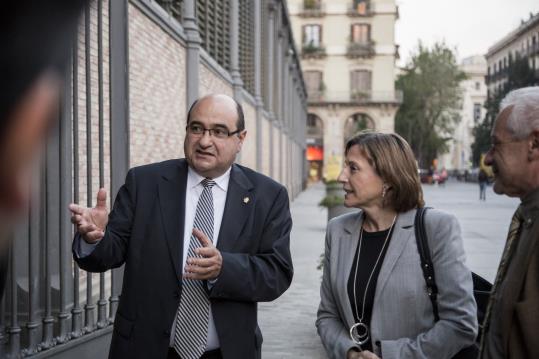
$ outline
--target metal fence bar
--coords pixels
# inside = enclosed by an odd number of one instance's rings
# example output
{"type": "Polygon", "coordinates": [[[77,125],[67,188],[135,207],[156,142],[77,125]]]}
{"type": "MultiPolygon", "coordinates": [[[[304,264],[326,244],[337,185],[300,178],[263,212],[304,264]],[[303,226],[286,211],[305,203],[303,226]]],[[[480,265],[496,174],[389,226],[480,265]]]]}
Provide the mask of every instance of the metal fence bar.
{"type": "MultiPolygon", "coordinates": [[[[85,17],[85,55],[86,93],[86,157],[87,171],[86,175],[87,185],[87,207],[92,207],[93,194],[92,193],[92,121],[91,102],[92,98],[91,89],[91,30],[90,26],[91,12],[91,6],[89,1],[86,6],[85,17]]],[[[85,332],[90,332],[94,330],[95,308],[96,308],[93,302],[93,294],[92,273],[88,272],[86,274],[87,278],[85,316],[85,332]]]]}
{"type": "MultiPolygon", "coordinates": [[[[0,358],[4,358],[6,356],[6,352],[5,342],[6,338],[5,334],[6,328],[5,324],[6,314],[6,300],[7,300],[6,296],[3,296],[3,298],[0,303],[0,358]]],[[[6,286],[7,288],[7,284],[6,282],[6,286]]]]}
{"type": "MultiPolygon", "coordinates": [[[[59,221],[59,254],[60,302],[58,317],[59,330],[57,339],[58,343],[63,343],[69,340],[69,321],[69,313],[68,309],[70,288],[71,268],[71,262],[70,245],[72,238],[72,228],[67,210],[69,204],[72,198],[72,167],[71,163],[72,159],[72,144],[71,140],[72,132],[72,96],[74,96],[71,86],[76,76],[72,75],[73,67],[70,63],[65,72],[65,83],[67,84],[64,89],[59,136],[60,150],[59,164],[60,174],[60,206],[59,213],[61,213],[59,221]]],[[[76,58],[69,61],[75,62],[76,58]]]]}
{"type": "MultiPolygon", "coordinates": [[[[104,167],[104,111],[103,106],[104,102],[103,95],[103,13],[102,0],[97,1],[98,8],[97,12],[98,20],[97,32],[98,36],[98,89],[99,97],[98,101],[99,119],[99,187],[101,188],[105,187],[104,167]]],[[[107,301],[105,298],[105,274],[101,273],[99,277],[100,283],[100,295],[98,303],[98,328],[103,328],[108,324],[106,311],[107,301]]]]}
{"type": "MultiPolygon", "coordinates": [[[[111,192],[116,194],[124,181],[129,167],[129,79],[127,75],[129,71],[128,42],[128,5],[126,0],[120,1],[109,1],[109,28],[110,38],[109,42],[110,70],[110,118],[115,120],[110,122],[110,137],[111,141],[110,158],[111,192]]],[[[110,319],[114,319],[119,300],[123,277],[123,268],[112,269],[111,278],[110,319]]]]}
{"type": "Polygon", "coordinates": [[[48,140],[46,155],[45,178],[45,187],[46,191],[44,191],[45,201],[44,205],[46,209],[45,217],[46,231],[44,240],[45,248],[44,252],[45,270],[45,311],[43,319],[43,327],[42,346],[45,350],[53,345],[53,329],[54,319],[52,315],[52,293],[53,287],[52,283],[53,269],[53,264],[59,259],[56,248],[56,237],[58,239],[60,210],[59,205],[59,164],[58,162],[60,149],[58,136],[59,126],[55,126],[53,135],[48,140]]]}
{"type": "Polygon", "coordinates": [[[10,326],[8,330],[9,342],[9,347],[8,351],[9,355],[15,355],[19,353],[20,347],[20,343],[21,329],[19,325],[18,316],[18,294],[17,275],[16,277],[17,269],[17,260],[14,245],[10,247],[11,277],[11,284],[10,282],[11,290],[11,321],[10,326]]]}
{"type": "MultiPolygon", "coordinates": [[[[41,206],[41,200],[40,196],[35,196],[31,204],[30,215],[28,245],[28,317],[26,327],[27,328],[28,342],[26,353],[31,354],[36,352],[39,341],[38,328],[40,324],[38,320],[39,296],[39,243],[41,235],[40,220],[42,215],[41,206]]],[[[38,168],[39,174],[36,178],[36,182],[33,187],[40,190],[43,188],[42,183],[43,181],[41,168],[38,168]]]]}
{"type": "MultiPolygon", "coordinates": [[[[73,157],[73,198],[75,203],[79,203],[79,157],[78,153],[79,147],[79,120],[78,97],[78,92],[79,88],[78,81],[78,38],[76,38],[74,42],[73,51],[73,157]]],[[[77,264],[74,264],[73,297],[74,295],[72,313],[72,336],[76,338],[82,335],[82,310],[80,306],[79,289],[80,270],[77,264]]]]}

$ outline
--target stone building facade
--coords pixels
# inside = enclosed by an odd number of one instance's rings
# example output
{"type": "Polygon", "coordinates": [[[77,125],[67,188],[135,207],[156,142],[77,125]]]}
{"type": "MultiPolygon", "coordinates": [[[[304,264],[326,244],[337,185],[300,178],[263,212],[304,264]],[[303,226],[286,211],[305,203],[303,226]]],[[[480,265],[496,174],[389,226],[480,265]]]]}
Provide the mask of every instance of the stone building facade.
{"type": "Polygon", "coordinates": [[[395,43],[394,31],[395,23],[398,18],[398,9],[394,0],[289,0],[289,7],[297,46],[301,51],[303,72],[308,94],[308,121],[307,130],[308,154],[310,162],[310,175],[313,180],[321,178],[334,179],[342,165],[344,144],[347,139],[360,129],[369,128],[385,132],[394,132],[394,118],[402,99],[401,94],[395,90],[394,84],[396,75],[395,62],[398,56],[398,47],[395,43]]]}

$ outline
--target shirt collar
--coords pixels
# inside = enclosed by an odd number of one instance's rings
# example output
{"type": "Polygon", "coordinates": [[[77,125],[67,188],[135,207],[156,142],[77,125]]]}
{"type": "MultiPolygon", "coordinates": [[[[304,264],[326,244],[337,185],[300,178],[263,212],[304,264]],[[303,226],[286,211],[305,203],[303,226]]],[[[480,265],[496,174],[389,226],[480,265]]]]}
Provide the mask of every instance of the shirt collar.
{"type": "MultiPolygon", "coordinates": [[[[196,186],[201,185],[201,181],[206,178],[202,176],[189,166],[188,167],[188,181],[190,189],[194,189],[196,186]]],[[[216,186],[225,192],[227,192],[229,181],[230,180],[231,166],[224,174],[216,178],[213,178],[216,184],[216,186]]]]}
{"type": "Polygon", "coordinates": [[[522,200],[521,206],[524,219],[531,223],[533,217],[536,217],[539,210],[539,187],[526,195],[522,200]]]}

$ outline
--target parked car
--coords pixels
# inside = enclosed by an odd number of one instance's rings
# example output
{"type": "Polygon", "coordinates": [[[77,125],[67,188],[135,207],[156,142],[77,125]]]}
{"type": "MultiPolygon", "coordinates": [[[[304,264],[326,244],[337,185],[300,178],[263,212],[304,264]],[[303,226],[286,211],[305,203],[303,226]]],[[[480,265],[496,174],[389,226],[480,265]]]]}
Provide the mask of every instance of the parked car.
{"type": "Polygon", "coordinates": [[[431,184],[435,183],[442,184],[448,179],[447,171],[443,171],[441,172],[424,169],[419,169],[419,174],[421,183],[431,184]]]}

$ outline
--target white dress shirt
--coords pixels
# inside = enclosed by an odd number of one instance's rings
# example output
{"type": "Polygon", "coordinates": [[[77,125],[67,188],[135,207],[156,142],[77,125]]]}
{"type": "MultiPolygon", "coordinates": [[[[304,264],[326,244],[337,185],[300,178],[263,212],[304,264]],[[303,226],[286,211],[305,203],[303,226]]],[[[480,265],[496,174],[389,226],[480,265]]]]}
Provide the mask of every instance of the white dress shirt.
{"type": "MultiPolygon", "coordinates": [[[[203,190],[203,185],[200,183],[206,178],[201,176],[189,167],[188,168],[187,183],[185,201],[184,235],[183,238],[183,248],[182,269],[185,268],[189,246],[189,242],[191,238],[197,204],[200,196],[203,190]]],[[[216,246],[223,216],[230,176],[230,167],[224,174],[219,177],[212,179],[217,183],[212,188],[214,211],[214,233],[213,244],[216,246]]],[[[220,345],[216,330],[210,305],[206,351],[216,349],[220,347],[220,345]]],[[[170,346],[173,347],[176,321],[176,315],[171,329],[170,346]]]]}

